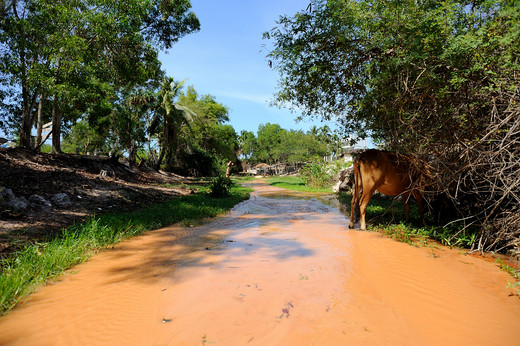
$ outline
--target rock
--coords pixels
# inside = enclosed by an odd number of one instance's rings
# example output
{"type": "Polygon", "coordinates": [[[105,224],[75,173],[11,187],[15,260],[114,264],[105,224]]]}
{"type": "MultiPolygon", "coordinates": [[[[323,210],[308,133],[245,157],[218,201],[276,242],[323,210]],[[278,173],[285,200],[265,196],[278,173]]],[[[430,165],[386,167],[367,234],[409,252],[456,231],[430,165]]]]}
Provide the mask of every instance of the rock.
{"type": "Polygon", "coordinates": [[[34,209],[47,211],[52,209],[52,204],[44,198],[42,196],[38,195],[34,194],[36,195],[31,195],[28,200],[29,202],[29,206],[34,209]]]}
{"type": "Polygon", "coordinates": [[[7,211],[11,213],[18,213],[24,211],[28,207],[28,203],[26,199],[22,197],[16,197],[11,189],[7,189],[2,187],[0,190],[0,205],[2,209],[7,211]]]}
{"type": "Polygon", "coordinates": [[[58,193],[54,195],[53,195],[51,199],[52,204],[59,207],[66,207],[71,205],[72,203],[69,197],[66,193],[58,193]]]}
{"type": "Polygon", "coordinates": [[[15,197],[11,189],[6,189],[8,188],[1,187],[0,190],[0,200],[7,201],[11,200],[11,199],[15,198],[15,197]]]}
{"type": "Polygon", "coordinates": [[[7,203],[8,209],[9,209],[15,212],[21,212],[27,209],[28,205],[23,199],[18,197],[14,197],[12,200],[7,203]]]}
{"type": "Polygon", "coordinates": [[[351,167],[345,169],[341,171],[338,175],[338,181],[334,187],[332,188],[334,192],[347,191],[351,191],[354,183],[354,173],[352,165],[351,167]]]}

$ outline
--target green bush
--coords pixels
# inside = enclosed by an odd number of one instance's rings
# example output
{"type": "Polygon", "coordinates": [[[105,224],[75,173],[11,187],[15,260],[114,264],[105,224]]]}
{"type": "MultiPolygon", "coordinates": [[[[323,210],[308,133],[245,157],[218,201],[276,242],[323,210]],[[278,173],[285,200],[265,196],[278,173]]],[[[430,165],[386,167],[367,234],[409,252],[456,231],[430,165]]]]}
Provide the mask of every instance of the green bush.
{"type": "Polygon", "coordinates": [[[311,163],[313,164],[308,164],[300,171],[300,175],[304,181],[306,185],[314,187],[324,187],[330,185],[332,177],[328,174],[326,169],[324,165],[317,164],[311,163]]]}
{"type": "Polygon", "coordinates": [[[300,177],[304,180],[305,184],[312,187],[319,188],[327,187],[333,185],[335,179],[341,170],[351,165],[351,162],[347,163],[334,162],[332,163],[323,163],[319,164],[315,163],[308,164],[301,169],[300,173],[300,177]]]}
{"type": "Polygon", "coordinates": [[[174,170],[177,173],[185,176],[198,177],[207,177],[216,176],[219,174],[223,174],[226,170],[226,164],[223,159],[214,153],[208,152],[198,147],[194,147],[190,152],[182,152],[180,155],[174,170]]]}
{"type": "Polygon", "coordinates": [[[230,189],[233,184],[232,180],[231,179],[221,175],[213,179],[212,183],[210,185],[210,190],[209,195],[212,197],[220,198],[229,196],[230,192],[230,189]]]}

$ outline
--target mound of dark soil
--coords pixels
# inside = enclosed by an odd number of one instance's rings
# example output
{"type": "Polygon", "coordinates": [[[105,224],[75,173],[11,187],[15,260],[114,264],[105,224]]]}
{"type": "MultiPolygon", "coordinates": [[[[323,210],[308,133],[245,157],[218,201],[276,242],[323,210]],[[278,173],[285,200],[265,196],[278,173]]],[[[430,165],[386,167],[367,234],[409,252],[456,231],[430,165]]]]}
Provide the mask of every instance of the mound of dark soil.
{"type": "Polygon", "coordinates": [[[92,215],[115,210],[134,210],[160,201],[192,192],[184,185],[190,183],[189,179],[167,173],[134,167],[106,157],[69,154],[57,155],[31,152],[23,149],[0,149],[0,188],[10,189],[15,196],[28,199],[32,195],[38,195],[48,200],[58,193],[66,193],[71,203],[64,207],[55,205],[49,210],[39,210],[31,208],[15,212],[1,207],[0,214],[0,257],[18,248],[25,242],[40,239],[73,223],[82,221],[92,215]],[[165,184],[173,184],[177,187],[166,187],[165,184]]]}

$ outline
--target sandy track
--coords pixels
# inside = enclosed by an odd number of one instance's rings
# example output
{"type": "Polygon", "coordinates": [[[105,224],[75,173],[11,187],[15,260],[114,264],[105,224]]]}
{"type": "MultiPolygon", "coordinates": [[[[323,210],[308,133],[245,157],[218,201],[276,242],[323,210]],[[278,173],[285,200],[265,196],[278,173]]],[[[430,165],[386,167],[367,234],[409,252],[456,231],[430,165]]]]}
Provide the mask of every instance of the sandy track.
{"type": "Polygon", "coordinates": [[[295,199],[272,187],[258,186],[251,199],[240,204],[227,215],[200,227],[192,228],[168,227],[125,242],[95,256],[87,263],[77,266],[58,283],[45,286],[0,321],[0,345],[199,345],[212,344],[235,345],[498,345],[520,345],[520,299],[505,288],[510,277],[492,264],[448,249],[417,248],[381,237],[380,234],[347,230],[348,220],[333,207],[324,205],[315,199],[295,199]]]}

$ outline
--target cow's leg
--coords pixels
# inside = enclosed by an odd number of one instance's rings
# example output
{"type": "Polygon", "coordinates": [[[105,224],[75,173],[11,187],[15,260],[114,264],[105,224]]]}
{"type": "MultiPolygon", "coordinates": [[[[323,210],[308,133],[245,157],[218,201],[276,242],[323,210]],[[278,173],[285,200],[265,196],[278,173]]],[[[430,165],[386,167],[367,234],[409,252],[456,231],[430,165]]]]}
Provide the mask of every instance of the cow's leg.
{"type": "Polygon", "coordinates": [[[350,214],[350,219],[349,228],[353,229],[355,226],[356,211],[358,204],[357,197],[355,193],[354,193],[352,197],[351,204],[350,214]]]}
{"type": "Polygon", "coordinates": [[[409,222],[410,218],[409,213],[410,215],[410,204],[403,199],[403,205],[405,213],[405,218],[406,222],[409,222]]]}
{"type": "Polygon", "coordinates": [[[355,223],[359,218],[360,214],[359,210],[360,210],[359,206],[360,198],[360,192],[359,190],[354,192],[351,202],[351,212],[350,219],[349,228],[354,229],[355,227],[355,223]]]}
{"type": "Polygon", "coordinates": [[[416,191],[415,191],[410,194],[403,195],[402,198],[403,205],[405,212],[406,221],[409,222],[410,216],[409,218],[410,208],[410,202],[409,204],[410,195],[413,195],[417,203],[418,209],[420,214],[421,222],[423,225],[425,224],[424,219],[424,211],[423,198],[421,193],[416,191]]]}
{"type": "Polygon", "coordinates": [[[423,198],[421,193],[417,191],[414,191],[414,197],[416,200],[418,208],[420,214],[421,222],[424,226],[425,225],[424,216],[424,209],[423,198]]]}
{"type": "Polygon", "coordinates": [[[354,179],[353,194],[351,202],[351,212],[350,219],[349,228],[354,229],[355,225],[356,217],[356,213],[359,209],[359,205],[360,197],[362,193],[361,190],[361,178],[359,170],[359,165],[356,161],[354,164],[354,179]]]}
{"type": "Polygon", "coordinates": [[[401,196],[402,201],[404,210],[405,212],[405,216],[406,222],[409,222],[410,217],[409,216],[410,210],[410,206],[409,202],[410,194],[405,194],[401,196]]]}
{"type": "Polygon", "coordinates": [[[364,186],[363,188],[363,192],[360,197],[359,207],[360,211],[360,230],[365,231],[366,231],[366,222],[365,218],[366,214],[366,209],[371,197],[375,191],[375,188],[369,189],[368,190],[368,186],[364,186]]]}

